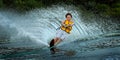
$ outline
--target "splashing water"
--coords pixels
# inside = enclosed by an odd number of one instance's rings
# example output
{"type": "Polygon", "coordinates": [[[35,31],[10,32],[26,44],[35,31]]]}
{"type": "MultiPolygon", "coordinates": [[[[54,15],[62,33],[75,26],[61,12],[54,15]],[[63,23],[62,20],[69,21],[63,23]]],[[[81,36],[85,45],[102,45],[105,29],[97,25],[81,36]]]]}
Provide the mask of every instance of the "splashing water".
{"type": "Polygon", "coordinates": [[[103,20],[98,22],[97,21],[93,19],[93,20],[92,24],[91,22],[86,23],[82,20],[81,15],[82,14],[78,11],[77,10],[75,6],[51,6],[53,7],[49,7],[45,9],[46,8],[31,10],[33,11],[26,12],[26,14],[21,14],[5,11],[1,11],[0,14],[0,36],[7,36],[4,38],[9,37],[6,39],[9,39],[11,43],[14,42],[19,42],[17,43],[13,43],[14,45],[16,44],[20,44],[17,46],[25,46],[26,43],[28,47],[29,46],[33,46],[35,45],[44,46],[48,46],[49,41],[53,38],[54,38],[56,33],[56,29],[60,26],[62,20],[66,20],[65,19],[64,15],[69,12],[73,15],[73,20],[75,24],[73,27],[73,29],[70,35],[65,39],[64,43],[66,43],[80,39],[92,37],[90,38],[94,38],[99,35],[107,33],[107,31],[105,29],[109,28],[111,29],[108,30],[113,31],[112,29],[119,27],[118,25],[112,22],[108,22],[109,24],[113,24],[112,27],[114,27],[115,28],[110,28],[110,27],[112,26],[109,26],[106,27],[108,28],[103,27],[102,23],[107,25],[107,22],[102,22],[104,21],[103,20]]]}

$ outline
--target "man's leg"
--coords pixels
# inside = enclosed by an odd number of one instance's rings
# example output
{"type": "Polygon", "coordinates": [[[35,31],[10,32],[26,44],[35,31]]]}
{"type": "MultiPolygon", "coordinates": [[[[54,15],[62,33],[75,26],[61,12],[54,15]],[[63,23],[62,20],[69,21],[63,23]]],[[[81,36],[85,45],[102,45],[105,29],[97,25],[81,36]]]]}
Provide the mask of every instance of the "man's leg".
{"type": "Polygon", "coordinates": [[[56,42],[57,44],[59,40],[59,38],[55,37],[57,38],[52,39],[50,43],[50,47],[54,46],[56,42]]]}
{"type": "Polygon", "coordinates": [[[60,50],[55,47],[55,46],[61,42],[61,40],[60,39],[56,37],[57,38],[53,39],[53,46],[52,44],[50,51],[51,49],[52,54],[54,54],[54,53],[59,51],[60,50]]]}
{"type": "Polygon", "coordinates": [[[57,37],[55,38],[54,39],[55,44],[56,43],[58,39],[58,37],[57,37]]]}
{"type": "Polygon", "coordinates": [[[62,31],[62,34],[60,38],[57,38],[57,40],[54,45],[57,45],[67,37],[69,35],[64,31],[62,31]]]}
{"type": "Polygon", "coordinates": [[[54,45],[56,46],[57,45],[62,41],[60,38],[56,38],[54,45]]]}

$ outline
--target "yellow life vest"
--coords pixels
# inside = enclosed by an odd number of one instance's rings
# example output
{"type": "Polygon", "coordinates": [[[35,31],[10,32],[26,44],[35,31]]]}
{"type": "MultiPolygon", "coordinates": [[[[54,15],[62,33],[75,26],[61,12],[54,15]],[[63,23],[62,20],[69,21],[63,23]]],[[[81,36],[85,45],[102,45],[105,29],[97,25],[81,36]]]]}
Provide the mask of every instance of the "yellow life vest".
{"type": "MultiPolygon", "coordinates": [[[[68,27],[61,26],[61,30],[63,30],[68,33],[70,33],[71,29],[72,31],[72,26],[68,26],[68,27]]],[[[65,20],[64,23],[66,25],[73,24],[73,22],[71,21],[65,20]]]]}

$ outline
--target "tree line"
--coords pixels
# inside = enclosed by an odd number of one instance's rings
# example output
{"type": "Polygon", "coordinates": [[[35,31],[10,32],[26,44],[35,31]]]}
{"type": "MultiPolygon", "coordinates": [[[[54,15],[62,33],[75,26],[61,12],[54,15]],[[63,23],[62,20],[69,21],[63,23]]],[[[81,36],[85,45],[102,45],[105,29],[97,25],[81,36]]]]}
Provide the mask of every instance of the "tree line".
{"type": "Polygon", "coordinates": [[[98,14],[99,13],[106,14],[104,15],[116,16],[120,16],[120,0],[0,0],[0,8],[10,8],[21,11],[26,11],[37,8],[46,7],[54,4],[63,3],[68,5],[72,5],[71,4],[79,7],[82,6],[87,10],[89,11],[93,11],[93,12],[98,14]]]}

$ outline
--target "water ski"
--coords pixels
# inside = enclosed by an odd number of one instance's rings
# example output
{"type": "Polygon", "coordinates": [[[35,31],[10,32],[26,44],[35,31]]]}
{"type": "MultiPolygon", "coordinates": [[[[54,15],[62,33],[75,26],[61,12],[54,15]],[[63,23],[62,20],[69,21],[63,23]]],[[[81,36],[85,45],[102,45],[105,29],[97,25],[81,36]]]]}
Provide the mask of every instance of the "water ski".
{"type": "Polygon", "coordinates": [[[76,53],[76,51],[72,50],[66,50],[55,48],[54,52],[55,50],[55,53],[51,55],[54,57],[61,56],[74,56],[76,53]]]}
{"type": "Polygon", "coordinates": [[[72,56],[76,54],[76,51],[72,50],[67,50],[59,49],[54,46],[54,39],[52,39],[50,43],[50,48],[49,46],[51,54],[54,54],[54,56],[57,55],[55,56],[60,55],[72,56]]]}
{"type": "Polygon", "coordinates": [[[51,40],[49,45],[51,46],[49,47],[52,54],[55,54],[55,50],[54,43],[54,39],[51,40]]]}

